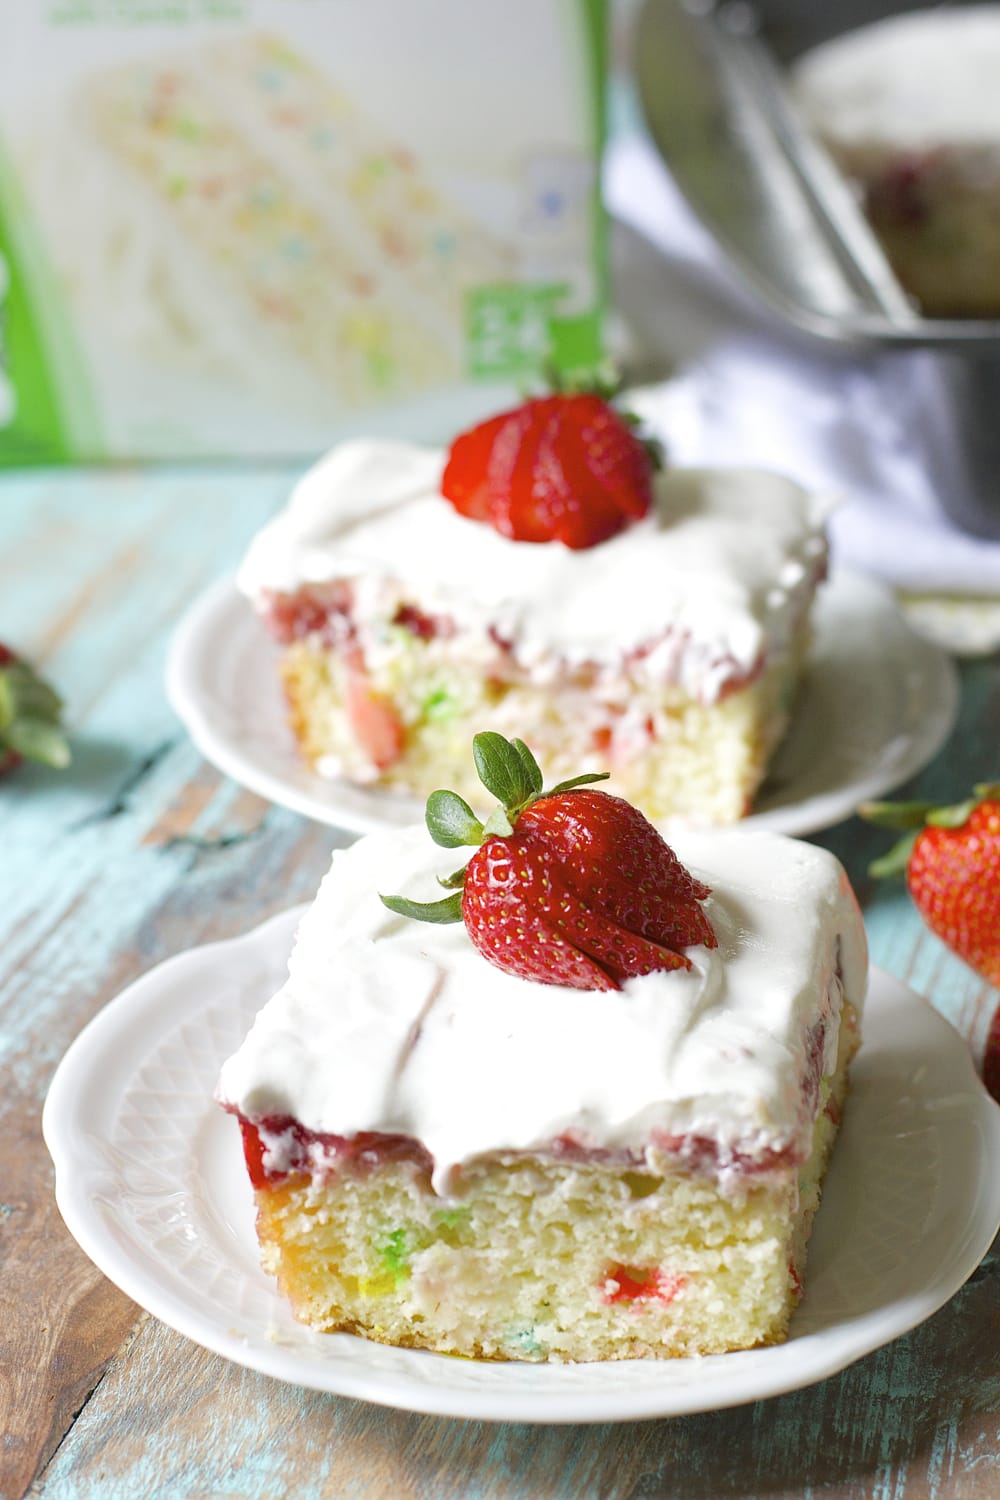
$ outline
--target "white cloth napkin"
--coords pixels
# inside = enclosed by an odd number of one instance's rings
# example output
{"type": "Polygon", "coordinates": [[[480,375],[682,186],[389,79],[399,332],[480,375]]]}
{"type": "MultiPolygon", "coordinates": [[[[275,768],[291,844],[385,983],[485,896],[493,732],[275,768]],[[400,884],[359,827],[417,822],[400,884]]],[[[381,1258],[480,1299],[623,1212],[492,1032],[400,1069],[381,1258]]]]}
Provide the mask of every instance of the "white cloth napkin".
{"type": "Polygon", "coordinates": [[[1000,544],[963,533],[948,517],[938,498],[946,484],[960,483],[961,459],[950,447],[955,439],[939,422],[945,406],[933,357],[921,352],[858,357],[796,332],[746,291],[707,232],[694,217],[647,138],[631,134],[612,142],[605,161],[605,197],[612,214],[627,227],[616,239],[616,296],[638,361],[669,357],[679,362],[678,374],[643,401],[643,413],[664,433],[672,461],[687,464],[753,464],[779,470],[840,500],[829,524],[835,562],[874,574],[897,588],[918,592],[1000,596],[1000,544]]]}

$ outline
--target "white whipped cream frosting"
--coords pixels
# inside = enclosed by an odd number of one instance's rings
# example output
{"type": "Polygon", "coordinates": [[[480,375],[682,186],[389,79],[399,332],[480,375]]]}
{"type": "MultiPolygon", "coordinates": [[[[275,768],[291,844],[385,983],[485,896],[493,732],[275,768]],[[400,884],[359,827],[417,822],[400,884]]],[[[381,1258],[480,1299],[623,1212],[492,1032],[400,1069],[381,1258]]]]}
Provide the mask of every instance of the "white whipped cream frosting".
{"type": "Polygon", "coordinates": [[[924,148],[939,146],[1000,146],[1000,6],[976,6],[965,8],[951,6],[894,17],[840,36],[814,49],[796,65],[793,75],[795,93],[814,126],[823,134],[846,145],[924,148]]]}
{"type": "Polygon", "coordinates": [[[286,508],[254,538],[239,573],[239,586],[255,602],[271,591],[292,592],[302,585],[349,577],[358,583],[359,615],[375,607],[386,578],[405,584],[405,596],[429,612],[447,614],[464,628],[497,631],[528,669],[556,656],[565,662],[619,666],[622,656],[671,632],[684,636],[684,681],[703,691],[706,675],[750,671],[769,642],[784,639],[826,552],[822,526],[829,504],[782,475],[750,469],[667,470],[656,477],[656,504],[649,515],[599,546],[573,551],[556,542],[540,544],[508,540],[486,524],[461,517],[440,494],[444,452],[398,442],[357,440],[337,446],[299,481],[286,508]]]}
{"type": "MultiPolygon", "coordinates": [[[[240,1050],[223,1065],[218,1098],[251,1119],[289,1114],[313,1131],[349,1137],[364,1130],[403,1134],[421,1140],[435,1159],[435,1185],[445,1189],[455,1166],[479,1153],[538,1149],[568,1131],[585,1147],[619,1149],[653,1160],[655,1133],[694,1134],[718,1146],[722,1160],[735,1151],[753,1156],[790,1146],[807,1151],[811,1125],[802,1104],[807,1028],[839,1007],[842,992],[833,968],[839,954],[844,992],[859,1007],[866,987],[867,953],[863,922],[841,865],[825,850],[776,835],[744,832],[684,834],[671,841],[681,859],[714,887],[706,905],[719,948],[691,947],[692,970],[660,972],[627,981],[620,992],[583,991],[525,981],[500,971],[474,949],[462,924],[433,926],[394,916],[379,902],[379,890],[431,901],[441,894],[433,875],[454,869],[457,853],[435,848],[423,826],[371,836],[334,855],[332,865],[298,930],[286,983],[258,1015],[240,1050]]],[[[833,1069],[837,1027],[828,1026],[823,1071],[833,1069]]]]}

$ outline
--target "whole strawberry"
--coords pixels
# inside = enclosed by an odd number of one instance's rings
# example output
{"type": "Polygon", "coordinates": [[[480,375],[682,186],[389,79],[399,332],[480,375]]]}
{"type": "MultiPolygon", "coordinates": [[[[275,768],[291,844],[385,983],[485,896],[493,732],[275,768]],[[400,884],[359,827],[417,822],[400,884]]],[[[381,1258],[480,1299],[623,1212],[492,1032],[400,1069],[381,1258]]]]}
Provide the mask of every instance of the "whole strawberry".
{"type": "Polygon", "coordinates": [[[607,773],[583,775],[543,792],[541,771],[526,744],[488,732],[476,735],[472,750],[481,781],[501,802],[484,826],[457,793],[437,790],[428,800],[426,818],[431,836],[443,847],[479,845],[467,866],[444,882],[454,893],[435,903],[420,903],[396,896],[381,898],[397,914],[434,922],[463,921],[475,947],[505,972],[538,982],[583,989],[618,989],[626,978],[662,969],[691,968],[684,949],[699,944],[715,948],[716,937],[701,904],[711,891],[683,867],[659,833],[638,810],[622,799],[589,787],[607,773]]]}
{"type": "Polygon", "coordinates": [[[7,646],[0,642],[0,775],[10,772],[24,759],[35,760],[55,768],[64,768],[70,760],[69,748],[60,726],[62,703],[55,691],[37,675],[29,665],[7,646]]]}
{"type": "MultiPolygon", "coordinates": [[[[990,983],[1000,989],[1000,783],[977,785],[972,798],[948,808],[924,802],[904,804],[870,803],[861,808],[862,815],[880,826],[911,831],[890,853],[870,867],[876,876],[905,872],[908,889],[925,923],[959,956],[990,983]]],[[[991,1024],[983,1075],[992,1094],[1000,1101],[1000,1011],[991,1024]]]]}
{"type": "Polygon", "coordinates": [[[560,541],[572,550],[590,547],[605,540],[648,512],[652,502],[652,478],[657,459],[654,447],[637,437],[632,419],[616,410],[604,396],[592,391],[563,391],[532,399],[461,434],[452,445],[442,480],[442,493],[463,516],[488,523],[507,538],[532,542],[560,541]]]}

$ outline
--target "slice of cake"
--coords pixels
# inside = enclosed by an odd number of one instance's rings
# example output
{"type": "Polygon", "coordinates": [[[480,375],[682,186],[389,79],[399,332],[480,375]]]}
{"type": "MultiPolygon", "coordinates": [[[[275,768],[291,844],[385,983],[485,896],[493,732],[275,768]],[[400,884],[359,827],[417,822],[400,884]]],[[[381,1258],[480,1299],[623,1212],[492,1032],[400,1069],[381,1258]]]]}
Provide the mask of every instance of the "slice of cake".
{"type": "Polygon", "coordinates": [[[588,1360],[689,1355],[747,1348],[783,1340],[802,1289],[807,1241],[844,1099],[868,970],[863,922],[841,866],[826,850],[769,834],[688,832],[672,851],[639,813],[619,798],[581,786],[539,794],[541,775],[525,751],[522,780],[499,735],[476,737],[482,779],[506,802],[483,826],[460,798],[439,792],[427,808],[436,854],[423,827],[372,836],[339,853],[299,929],[286,981],[222,1071],[219,1100],[240,1119],[264,1262],[304,1323],[402,1345],[492,1359],[588,1360]],[[479,843],[466,869],[455,873],[456,845],[479,843]]]}
{"type": "Polygon", "coordinates": [[[1000,317],[1000,53],[1000,5],[948,6],[890,18],[838,37],[807,54],[793,69],[793,89],[806,118],[859,191],[867,215],[901,281],[929,316],[1000,317]]]}
{"type": "Polygon", "coordinates": [[[742,469],[654,471],[638,436],[597,396],[556,397],[531,402],[460,437],[449,452],[384,441],[355,441],[339,446],[300,481],[287,508],[254,539],[241,569],[239,583],[284,649],[281,668],[294,732],[303,753],[318,773],[427,795],[445,774],[466,797],[474,791],[465,746],[484,724],[527,735],[550,776],[610,765],[614,787],[653,817],[728,824],[746,814],[788,721],[809,643],[809,609],[826,564],[823,502],[784,476],[742,469]]]}

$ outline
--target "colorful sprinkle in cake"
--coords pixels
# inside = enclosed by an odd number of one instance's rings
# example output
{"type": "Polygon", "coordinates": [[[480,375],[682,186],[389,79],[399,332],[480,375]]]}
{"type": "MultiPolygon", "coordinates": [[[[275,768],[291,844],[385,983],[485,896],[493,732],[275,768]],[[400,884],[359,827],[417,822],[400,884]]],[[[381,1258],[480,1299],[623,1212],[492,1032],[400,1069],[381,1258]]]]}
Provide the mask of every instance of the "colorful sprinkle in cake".
{"type": "Polygon", "coordinates": [[[782,475],[742,469],[657,471],[634,426],[597,394],[559,394],[536,399],[460,435],[448,452],[387,441],[353,441],[338,446],[300,481],[287,508],[254,539],[241,569],[239,583],[283,648],[281,668],[294,733],[303,754],[319,774],[427,796],[445,773],[466,797],[476,791],[465,748],[484,723],[527,735],[550,776],[610,765],[614,787],[652,817],[729,824],[747,813],[789,719],[810,641],[810,606],[826,568],[825,503],[782,475]]]}
{"type": "Polygon", "coordinates": [[[843,1105],[868,971],[863,923],[841,866],[827,851],[773,834],[688,832],[672,850],[635,808],[580,779],[543,793],[537,763],[520,741],[477,735],[476,758],[483,781],[504,803],[483,823],[455,793],[440,792],[428,803],[427,826],[371,836],[338,853],[296,938],[287,979],[221,1073],[219,1101],[240,1119],[264,1263],[301,1320],[317,1329],[478,1358],[574,1361],[697,1355],[779,1342],[803,1288],[807,1241],[843,1105]],[[474,846],[467,866],[456,872],[460,844],[474,846]]]}

